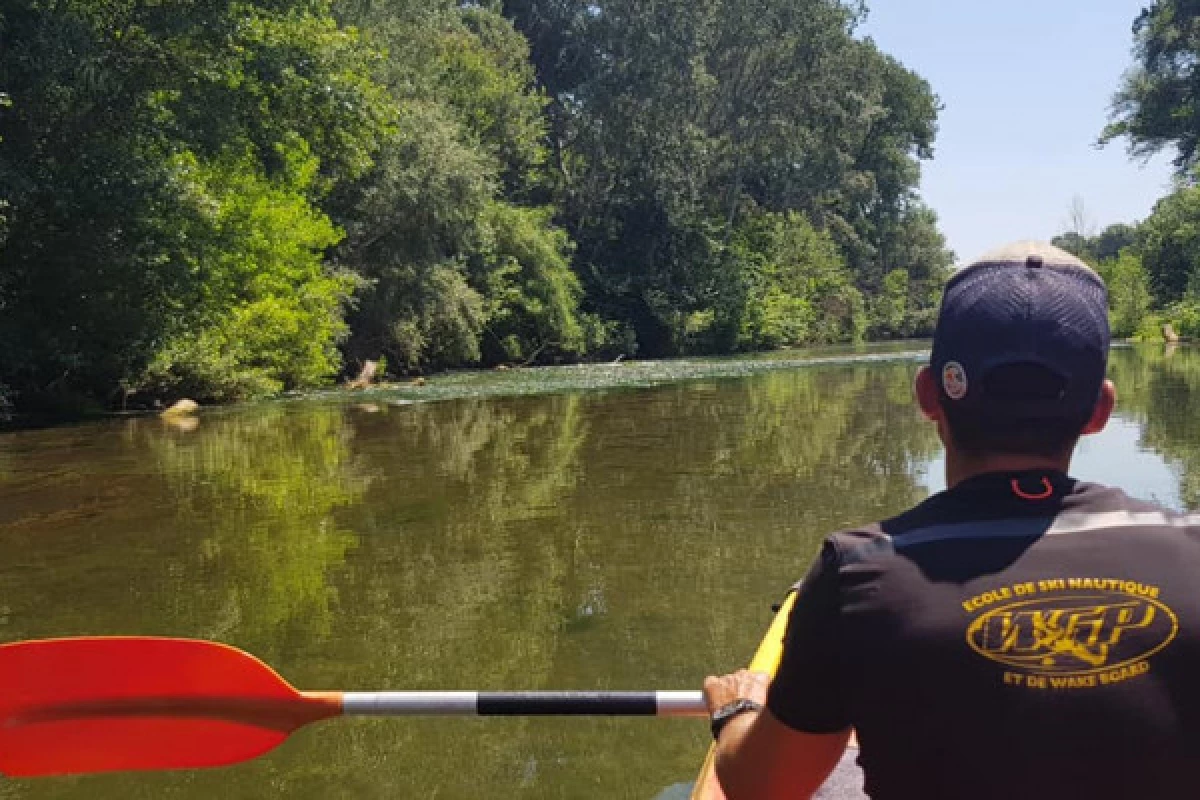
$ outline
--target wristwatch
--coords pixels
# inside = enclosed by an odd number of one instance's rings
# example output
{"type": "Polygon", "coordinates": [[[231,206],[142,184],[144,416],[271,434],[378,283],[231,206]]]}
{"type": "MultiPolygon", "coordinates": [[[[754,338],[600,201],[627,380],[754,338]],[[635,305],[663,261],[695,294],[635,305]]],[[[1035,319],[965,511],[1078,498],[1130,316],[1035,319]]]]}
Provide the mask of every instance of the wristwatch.
{"type": "Polygon", "coordinates": [[[728,723],[735,717],[747,711],[762,711],[762,705],[752,700],[745,698],[740,698],[717,709],[711,716],[711,729],[714,740],[718,739],[721,732],[728,723]]]}

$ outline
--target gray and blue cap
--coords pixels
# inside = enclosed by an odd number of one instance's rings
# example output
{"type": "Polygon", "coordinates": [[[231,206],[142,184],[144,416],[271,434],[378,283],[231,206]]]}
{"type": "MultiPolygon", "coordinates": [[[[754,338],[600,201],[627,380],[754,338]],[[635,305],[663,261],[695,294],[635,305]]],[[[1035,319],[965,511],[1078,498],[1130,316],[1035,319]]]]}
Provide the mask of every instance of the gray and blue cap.
{"type": "Polygon", "coordinates": [[[994,250],[954,274],[945,288],[934,337],[931,364],[947,409],[999,423],[1057,419],[1084,422],[1094,408],[1105,376],[1110,340],[1105,283],[1094,271],[1072,254],[1044,243],[1024,241],[994,250]]]}

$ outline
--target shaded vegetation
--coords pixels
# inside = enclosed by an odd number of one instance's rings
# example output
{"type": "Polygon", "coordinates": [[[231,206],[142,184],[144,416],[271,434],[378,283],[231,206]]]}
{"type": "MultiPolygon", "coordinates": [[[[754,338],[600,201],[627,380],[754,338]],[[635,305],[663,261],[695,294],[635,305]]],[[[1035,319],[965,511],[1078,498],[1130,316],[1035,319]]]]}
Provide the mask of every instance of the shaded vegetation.
{"type": "Polygon", "coordinates": [[[393,375],[469,365],[548,363],[620,356],[714,353],[927,333],[951,255],[917,192],[920,160],[931,157],[939,104],[925,81],[855,33],[864,10],[843,0],[672,0],[649,7],[631,0],[462,3],[451,0],[220,0],[214,3],[20,0],[0,8],[0,392],[24,409],[128,406],[188,395],[201,400],[229,400],[327,384],[367,360],[382,360],[393,375]]]}

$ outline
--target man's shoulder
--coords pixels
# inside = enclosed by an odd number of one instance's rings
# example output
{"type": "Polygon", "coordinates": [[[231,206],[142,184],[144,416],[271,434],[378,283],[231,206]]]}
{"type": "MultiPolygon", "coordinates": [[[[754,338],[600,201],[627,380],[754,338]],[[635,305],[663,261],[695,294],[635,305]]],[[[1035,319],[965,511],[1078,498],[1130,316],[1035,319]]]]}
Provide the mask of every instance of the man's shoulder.
{"type": "Polygon", "coordinates": [[[969,536],[973,528],[986,529],[1008,521],[1024,520],[1033,530],[1075,526],[1102,527],[1113,525],[1132,527],[1141,522],[1148,527],[1193,528],[1200,532],[1200,514],[1174,511],[1157,504],[1132,497],[1120,487],[1071,479],[1069,489],[1059,501],[1042,507],[1015,507],[976,502],[979,498],[963,497],[950,490],[936,493],[910,508],[892,517],[831,533],[825,539],[825,554],[843,565],[894,552],[910,539],[926,539],[931,532],[948,531],[957,534],[946,538],[969,536]]]}
{"type": "Polygon", "coordinates": [[[1081,483],[1076,493],[1066,499],[1051,531],[1059,533],[1078,529],[1082,530],[1105,528],[1130,528],[1189,529],[1200,535],[1200,513],[1174,510],[1159,504],[1132,497],[1120,488],[1101,484],[1081,483]]]}
{"type": "Polygon", "coordinates": [[[1073,491],[1064,499],[1062,513],[1070,513],[1074,511],[1091,511],[1098,512],[1115,511],[1175,513],[1158,504],[1132,497],[1124,490],[1116,486],[1084,481],[1075,481],[1073,491]]]}
{"type": "Polygon", "coordinates": [[[832,558],[842,564],[851,563],[864,560],[872,556],[884,554],[893,550],[895,537],[909,531],[937,524],[946,520],[944,497],[946,492],[939,492],[897,515],[877,521],[835,531],[825,536],[823,552],[826,559],[832,558]]]}

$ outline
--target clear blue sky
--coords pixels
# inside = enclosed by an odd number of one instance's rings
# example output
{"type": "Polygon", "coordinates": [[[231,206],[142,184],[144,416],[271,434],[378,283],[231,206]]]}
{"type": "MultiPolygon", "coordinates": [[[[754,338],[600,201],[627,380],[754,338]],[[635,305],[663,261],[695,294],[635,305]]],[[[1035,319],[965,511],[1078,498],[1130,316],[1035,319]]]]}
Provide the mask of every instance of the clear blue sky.
{"type": "Polygon", "coordinates": [[[1108,119],[1109,102],[1123,72],[1132,65],[1132,22],[1147,0],[1012,0],[982,3],[971,0],[870,0],[869,17],[860,32],[928,80],[943,104],[934,160],[923,164],[922,195],[939,216],[942,229],[961,264],[996,245],[1021,238],[1048,239],[1063,230],[1073,196],[1081,195],[1091,221],[1099,228],[1115,222],[1131,222],[1145,218],[1156,200],[1169,190],[1171,153],[1164,153],[1144,165],[1129,158],[1123,140],[1098,150],[1092,146],[1108,119]]]}

